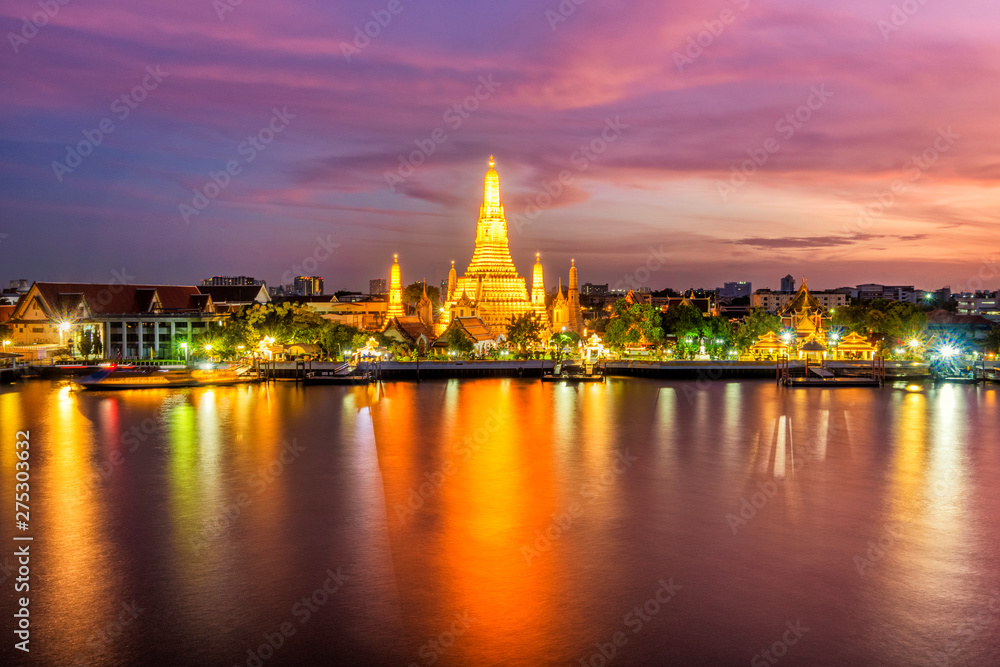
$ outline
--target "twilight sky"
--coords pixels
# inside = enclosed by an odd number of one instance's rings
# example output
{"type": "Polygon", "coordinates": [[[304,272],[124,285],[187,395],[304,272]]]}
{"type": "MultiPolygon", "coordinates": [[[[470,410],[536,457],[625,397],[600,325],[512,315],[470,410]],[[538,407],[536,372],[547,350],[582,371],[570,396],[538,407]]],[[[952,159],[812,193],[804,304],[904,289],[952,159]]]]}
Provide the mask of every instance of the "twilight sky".
{"type": "Polygon", "coordinates": [[[404,282],[442,279],[452,258],[461,271],[471,258],[486,161],[495,153],[515,264],[528,277],[536,250],[542,253],[548,283],[565,276],[574,256],[583,281],[682,288],[742,280],[773,289],[784,274],[805,275],[816,289],[876,281],[925,288],[1000,287],[1000,266],[992,266],[1000,217],[1000,8],[994,0],[650,0],[367,1],[147,0],[7,0],[0,7],[0,255],[0,279],[109,282],[123,270],[132,283],[192,283],[215,274],[251,275],[273,284],[298,272],[322,275],[328,289],[367,289],[368,278],[387,277],[394,251],[400,254],[404,282]]]}

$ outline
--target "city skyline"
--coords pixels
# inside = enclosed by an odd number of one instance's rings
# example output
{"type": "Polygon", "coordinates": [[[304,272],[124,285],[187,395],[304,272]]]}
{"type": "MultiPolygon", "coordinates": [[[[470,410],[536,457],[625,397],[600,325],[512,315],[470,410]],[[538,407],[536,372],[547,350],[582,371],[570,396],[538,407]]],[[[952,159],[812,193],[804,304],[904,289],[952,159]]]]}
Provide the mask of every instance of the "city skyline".
{"type": "Polygon", "coordinates": [[[68,3],[34,23],[38,3],[11,4],[0,11],[8,28],[0,86],[9,102],[0,113],[2,152],[0,279],[106,281],[123,269],[141,283],[191,283],[213,274],[251,274],[276,284],[285,273],[324,276],[331,289],[362,290],[402,250],[409,277],[437,281],[473,247],[481,163],[492,152],[504,174],[512,257],[524,274],[538,251],[553,269],[578,260],[584,282],[615,284],[645,265],[652,252],[670,257],[647,286],[713,287],[734,279],[776,289],[781,274],[807,275],[818,288],[874,282],[955,288],[985,275],[984,288],[1000,287],[989,249],[995,223],[998,132],[987,111],[996,106],[997,8],[972,1],[959,7],[917,3],[910,14],[892,5],[733,1],[641,8],[569,2],[478,7],[427,7],[403,2],[276,10],[226,2],[136,3],[124,8],[99,3],[85,13],[68,3]],[[325,257],[314,271],[294,271],[319,248],[325,257]]]}

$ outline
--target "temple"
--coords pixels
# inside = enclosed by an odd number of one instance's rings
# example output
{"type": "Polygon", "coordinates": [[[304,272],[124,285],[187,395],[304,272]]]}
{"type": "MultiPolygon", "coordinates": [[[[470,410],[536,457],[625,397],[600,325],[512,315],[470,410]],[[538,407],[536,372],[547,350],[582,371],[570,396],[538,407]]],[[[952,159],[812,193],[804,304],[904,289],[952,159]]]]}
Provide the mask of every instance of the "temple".
{"type": "Polygon", "coordinates": [[[391,268],[390,275],[390,281],[389,298],[387,314],[387,319],[405,315],[402,299],[402,291],[401,272],[397,254],[394,254],[394,262],[391,268]]]}
{"type": "Polygon", "coordinates": [[[512,317],[534,312],[547,330],[549,325],[544,300],[544,287],[540,259],[537,254],[530,295],[524,278],[519,275],[510,255],[506,221],[500,195],[499,175],[494,168],[495,160],[491,155],[484,181],[484,197],[477,225],[475,250],[471,261],[463,276],[457,278],[453,263],[449,273],[448,288],[442,314],[435,327],[436,332],[443,332],[454,317],[478,317],[489,327],[498,333],[506,333],[512,317]]]}
{"type": "Polygon", "coordinates": [[[768,332],[761,336],[750,349],[750,354],[756,358],[794,356],[801,360],[823,361],[829,359],[872,359],[877,346],[861,335],[852,333],[840,340],[836,334],[830,331],[832,319],[831,314],[808,289],[806,278],[804,276],[800,287],[788,305],[779,312],[782,327],[787,334],[779,338],[775,332],[768,332]]]}

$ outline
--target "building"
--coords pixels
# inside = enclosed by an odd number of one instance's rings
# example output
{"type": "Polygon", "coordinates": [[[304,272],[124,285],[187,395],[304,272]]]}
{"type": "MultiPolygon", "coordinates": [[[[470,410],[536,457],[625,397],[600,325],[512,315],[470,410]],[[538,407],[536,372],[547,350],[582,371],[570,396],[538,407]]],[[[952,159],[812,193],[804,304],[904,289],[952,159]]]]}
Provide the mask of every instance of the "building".
{"type": "Polygon", "coordinates": [[[420,300],[418,301],[416,310],[418,319],[430,330],[433,331],[435,316],[434,304],[427,294],[426,285],[424,281],[422,294],[420,300]]]}
{"type": "Polygon", "coordinates": [[[581,294],[588,296],[606,296],[609,292],[609,283],[601,284],[584,283],[580,290],[581,294]]]}
{"type": "Polygon", "coordinates": [[[795,280],[793,276],[789,274],[780,280],[780,292],[795,293],[795,280]]]}
{"type": "Polygon", "coordinates": [[[739,281],[737,282],[725,282],[723,287],[718,290],[718,297],[731,298],[750,297],[752,293],[752,282],[739,281]]]}
{"type": "Polygon", "coordinates": [[[338,299],[335,296],[325,295],[301,296],[297,295],[288,295],[275,300],[275,303],[293,303],[304,307],[322,316],[326,314],[334,311],[335,305],[339,303],[338,299]]]}
{"type": "Polygon", "coordinates": [[[369,296],[379,296],[384,294],[387,292],[386,281],[383,277],[376,279],[369,280],[369,296]]]}
{"type": "Polygon", "coordinates": [[[69,346],[78,354],[83,343],[95,353],[110,358],[178,358],[184,357],[183,346],[191,347],[195,337],[214,323],[221,323],[224,315],[217,312],[211,296],[201,292],[197,286],[70,283],[36,283],[20,300],[8,322],[13,328],[12,340],[19,345],[50,345],[69,346]]]}
{"type": "Polygon", "coordinates": [[[329,305],[326,312],[322,316],[330,321],[370,332],[379,332],[384,329],[388,318],[386,316],[388,305],[387,300],[338,301],[335,297],[329,305]]]}
{"type": "Polygon", "coordinates": [[[915,289],[913,285],[901,286],[903,285],[888,286],[880,284],[860,284],[853,291],[853,296],[862,301],[869,301],[879,299],[913,303],[917,303],[924,292],[915,289]]]}
{"type": "Polygon", "coordinates": [[[456,310],[471,311],[471,316],[480,318],[488,328],[502,334],[506,332],[511,318],[533,312],[548,328],[548,317],[544,305],[532,301],[524,278],[519,275],[510,255],[506,221],[500,195],[499,176],[494,168],[495,160],[491,155],[484,181],[484,196],[476,231],[476,244],[472,259],[463,276],[456,276],[452,265],[443,313],[436,328],[442,335],[454,317],[460,317],[456,310]]]}
{"type": "Polygon", "coordinates": [[[790,302],[778,313],[783,327],[794,332],[793,344],[803,344],[808,341],[813,340],[825,345],[826,341],[826,333],[831,319],[826,308],[808,288],[804,277],[801,285],[790,302]]]}
{"type": "Polygon", "coordinates": [[[449,345],[449,336],[452,329],[460,329],[473,343],[475,352],[480,355],[484,354],[493,348],[500,346],[507,341],[505,335],[494,331],[480,317],[464,317],[458,316],[451,321],[440,337],[433,342],[432,347],[441,350],[447,349],[449,345]]]}
{"type": "Polygon", "coordinates": [[[671,308],[683,305],[697,308],[701,313],[703,317],[710,317],[719,315],[718,305],[714,293],[702,291],[703,296],[695,297],[695,290],[689,290],[688,294],[677,297],[663,296],[653,296],[647,293],[637,293],[631,290],[626,294],[625,298],[628,303],[642,303],[657,306],[665,313],[671,308]]]}
{"type": "Polygon", "coordinates": [[[264,285],[265,282],[246,276],[214,276],[214,277],[202,280],[200,286],[249,286],[264,285]]]}
{"type": "Polygon", "coordinates": [[[265,284],[250,285],[203,285],[199,287],[200,292],[210,294],[218,312],[234,312],[242,307],[268,303],[272,300],[265,284]]]}
{"type": "MultiPolygon", "coordinates": [[[[795,298],[798,292],[777,292],[767,289],[758,289],[751,295],[751,305],[755,308],[760,308],[769,312],[777,312],[787,307],[795,298]]],[[[847,305],[850,296],[841,291],[829,290],[831,291],[822,291],[810,292],[811,296],[825,309],[830,310],[847,305]]]]}
{"type": "Polygon", "coordinates": [[[401,269],[398,260],[398,255],[394,253],[394,262],[390,271],[390,277],[389,294],[387,316],[389,319],[405,315],[402,299],[402,292],[401,269]]]}
{"type": "Polygon", "coordinates": [[[1000,300],[996,292],[991,296],[982,295],[972,296],[960,295],[956,296],[957,307],[956,314],[964,316],[978,316],[994,322],[1000,322],[1000,300]]]}
{"type": "Polygon", "coordinates": [[[975,345],[981,345],[994,327],[994,323],[986,318],[975,315],[963,315],[949,312],[943,309],[936,309],[927,314],[928,321],[927,332],[934,340],[960,347],[975,345]]]}
{"type": "Polygon", "coordinates": [[[432,329],[426,326],[419,316],[402,316],[390,318],[383,333],[386,337],[406,345],[422,354],[426,354],[434,340],[432,329]]]}
{"type": "MultiPolygon", "coordinates": [[[[804,277],[800,287],[788,302],[778,312],[782,328],[787,332],[780,337],[774,332],[769,332],[758,338],[757,342],[750,348],[750,357],[763,358],[788,355],[803,359],[818,361],[836,357],[837,351],[830,351],[830,343],[837,343],[835,338],[827,339],[831,320],[830,311],[808,288],[806,279],[804,277]]],[[[844,352],[850,355],[866,355],[859,358],[870,358],[875,348],[862,338],[856,336],[845,339],[844,352]]],[[[846,296],[837,292],[842,297],[846,296]]]]}
{"type": "MultiPolygon", "coordinates": [[[[579,290],[577,284],[577,271],[575,267],[575,260],[571,260],[571,266],[569,276],[569,285],[564,296],[561,284],[561,278],[553,301],[550,320],[552,331],[570,331],[583,335],[583,321],[579,290]]],[[[538,263],[536,270],[539,276],[541,267],[538,263]]]]}
{"type": "Polygon", "coordinates": [[[323,278],[314,276],[299,276],[294,278],[293,288],[296,293],[302,296],[320,296],[324,294],[324,289],[323,278]]]}

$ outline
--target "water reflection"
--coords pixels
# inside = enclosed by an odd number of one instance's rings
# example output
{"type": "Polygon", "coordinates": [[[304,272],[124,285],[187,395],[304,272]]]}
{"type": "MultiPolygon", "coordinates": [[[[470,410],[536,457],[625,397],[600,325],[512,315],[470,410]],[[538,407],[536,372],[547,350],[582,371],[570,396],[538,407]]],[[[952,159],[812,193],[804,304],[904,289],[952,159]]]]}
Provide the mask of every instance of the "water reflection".
{"type": "MultiPolygon", "coordinates": [[[[620,381],[577,386],[519,380],[475,380],[335,388],[268,385],[174,391],[75,394],[48,382],[0,392],[0,437],[10,443],[19,427],[32,429],[33,507],[39,664],[71,664],[78,656],[94,664],[245,664],[267,633],[289,620],[296,630],[265,664],[524,664],[580,664],[621,630],[629,641],[616,649],[614,664],[725,664],[748,661],[797,618],[812,629],[782,664],[924,664],[988,603],[1000,580],[993,528],[999,513],[996,388],[940,385],[793,391],[769,383],[620,381]],[[684,588],[637,632],[624,623],[627,614],[670,578],[684,588]],[[349,574],[348,583],[301,625],[293,606],[321,586],[330,568],[349,574]],[[96,641],[131,600],[145,610],[130,628],[107,641],[96,641]]],[[[1000,618],[962,641],[949,664],[987,664],[1000,660],[993,641],[1000,618]]],[[[12,480],[15,457],[3,446],[0,473],[12,480]]]]}

